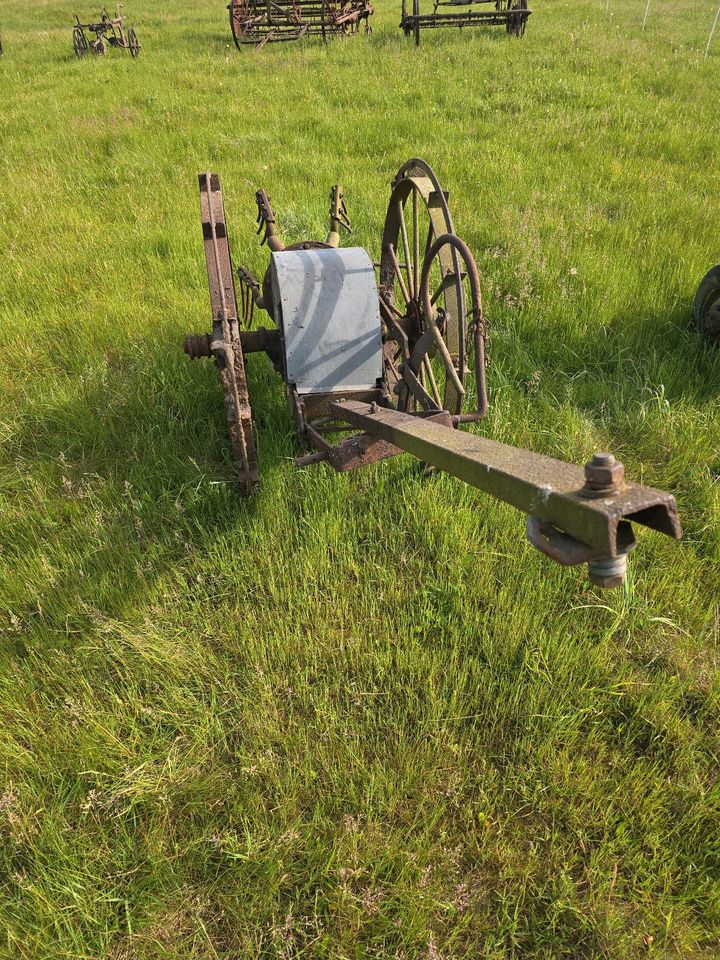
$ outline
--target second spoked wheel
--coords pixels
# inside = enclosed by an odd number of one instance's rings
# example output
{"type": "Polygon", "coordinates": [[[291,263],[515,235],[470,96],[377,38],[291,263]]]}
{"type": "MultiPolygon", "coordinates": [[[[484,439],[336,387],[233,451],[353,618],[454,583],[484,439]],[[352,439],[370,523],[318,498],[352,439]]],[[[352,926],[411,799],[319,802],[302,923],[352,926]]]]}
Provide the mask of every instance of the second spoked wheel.
{"type": "Polygon", "coordinates": [[[78,58],[84,57],[88,53],[89,46],[87,38],[81,27],[75,27],[73,30],[73,46],[75,53],[78,58]]]}
{"type": "Polygon", "coordinates": [[[528,5],[527,0],[509,0],[508,5],[508,9],[512,11],[506,23],[506,30],[508,34],[521,38],[524,34],[526,26],[528,5]]]}
{"type": "Polygon", "coordinates": [[[140,51],[140,45],[135,32],[132,27],[128,29],[127,41],[129,50],[133,58],[137,57],[140,51]]]}
{"type": "Polygon", "coordinates": [[[379,288],[385,331],[384,359],[385,377],[400,410],[445,410],[466,420],[480,418],[486,410],[484,321],[477,268],[466,244],[456,235],[445,193],[430,166],[415,158],[402,167],[394,180],[384,228],[379,269],[379,288]]]}
{"type": "Polygon", "coordinates": [[[720,264],[711,269],[705,276],[699,286],[695,299],[693,315],[694,322],[698,330],[709,342],[720,346],[720,264]]]}

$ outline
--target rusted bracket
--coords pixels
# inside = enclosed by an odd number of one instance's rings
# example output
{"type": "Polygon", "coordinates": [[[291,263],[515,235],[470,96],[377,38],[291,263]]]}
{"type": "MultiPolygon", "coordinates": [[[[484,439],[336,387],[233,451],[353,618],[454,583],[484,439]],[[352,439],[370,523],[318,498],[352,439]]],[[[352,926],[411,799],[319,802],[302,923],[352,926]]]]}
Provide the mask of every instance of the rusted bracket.
{"type": "Polygon", "coordinates": [[[595,496],[588,488],[585,471],[581,467],[475,435],[460,432],[396,410],[377,407],[373,410],[369,404],[347,401],[332,404],[332,413],[355,427],[384,440],[518,508],[540,523],[531,527],[531,543],[560,563],[560,553],[570,547],[570,538],[587,552],[577,552],[568,562],[588,562],[592,580],[602,586],[615,586],[624,579],[624,558],[634,542],[629,522],[636,522],[677,539],[682,535],[674,496],[659,490],[629,482],[604,496],[595,496]],[[565,535],[562,541],[554,540],[552,531],[565,535]],[[538,541],[543,536],[546,549],[538,541]]]}
{"type": "Polygon", "coordinates": [[[285,249],[284,244],[276,233],[275,220],[275,216],[270,203],[270,199],[264,189],[261,189],[256,192],[256,200],[258,211],[256,222],[258,223],[257,235],[263,234],[261,241],[261,246],[267,243],[270,249],[274,252],[279,252],[285,249]]]}
{"type": "Polygon", "coordinates": [[[352,234],[352,230],[342,188],[338,183],[331,188],[330,195],[330,229],[326,240],[327,244],[333,247],[338,247],[340,243],[340,231],[342,227],[348,234],[352,234]]]}
{"type": "Polygon", "coordinates": [[[251,325],[254,313],[254,307],[256,306],[260,309],[266,309],[263,297],[261,293],[259,284],[248,270],[241,266],[236,269],[237,278],[240,282],[241,306],[243,325],[248,329],[251,325]]]}
{"type": "MultiPolygon", "coordinates": [[[[332,443],[326,440],[315,426],[306,423],[304,429],[305,435],[318,451],[295,460],[296,465],[302,467],[325,461],[338,472],[345,472],[375,463],[404,452],[400,447],[373,434],[363,433],[344,439],[337,443],[332,443]]],[[[446,430],[453,428],[451,415],[445,411],[429,413],[426,419],[443,425],[446,430]]],[[[365,404],[359,406],[366,406],[370,409],[381,409],[377,403],[365,404]]],[[[334,408],[337,404],[331,402],[330,407],[334,408]]],[[[343,401],[343,403],[355,403],[355,401],[343,401]]],[[[342,415],[341,420],[347,419],[342,415]]]]}

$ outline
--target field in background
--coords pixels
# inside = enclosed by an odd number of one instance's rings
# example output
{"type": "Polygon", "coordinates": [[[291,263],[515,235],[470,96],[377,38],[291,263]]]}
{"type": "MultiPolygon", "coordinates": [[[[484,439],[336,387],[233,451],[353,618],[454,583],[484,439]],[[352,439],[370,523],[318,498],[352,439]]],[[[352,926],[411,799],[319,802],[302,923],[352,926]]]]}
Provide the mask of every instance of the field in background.
{"type": "Polygon", "coordinates": [[[703,54],[716,3],[653,1],[642,33],[643,0],[540,3],[520,43],[499,30],[427,33],[419,50],[398,31],[399,3],[378,0],[372,37],[235,51],[222,0],[127,2],[143,51],[77,63],[70,48],[73,10],[90,19],[93,3],[2,0],[0,78],[0,774],[0,956],[31,960],[69,958],[406,958],[716,958],[720,952],[719,619],[720,575],[720,353],[702,349],[687,320],[701,275],[720,259],[720,35],[707,61],[703,54]],[[580,463],[595,449],[609,449],[625,461],[628,476],[675,492],[686,533],[680,545],[641,529],[627,589],[600,594],[576,571],[561,571],[524,543],[522,515],[404,457],[346,476],[292,468],[297,450],[280,385],[263,357],[249,359],[252,399],[260,425],[261,491],[250,503],[236,497],[216,373],[181,354],[182,335],[206,327],[209,316],[195,173],[209,167],[222,174],[234,257],[259,276],[267,259],[254,237],[254,189],[267,187],[287,240],[324,235],[329,186],[343,181],[357,241],[377,254],[391,178],[411,155],[428,159],[449,191],[456,227],[477,256],[492,330],[491,417],[477,430],[580,463]]]}

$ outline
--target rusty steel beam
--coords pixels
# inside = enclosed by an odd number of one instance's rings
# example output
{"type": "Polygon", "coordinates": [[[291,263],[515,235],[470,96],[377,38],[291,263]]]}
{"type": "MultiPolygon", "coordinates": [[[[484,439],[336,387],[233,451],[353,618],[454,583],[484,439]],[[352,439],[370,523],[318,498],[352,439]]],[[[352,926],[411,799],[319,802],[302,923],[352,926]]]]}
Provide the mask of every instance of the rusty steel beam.
{"type": "Polygon", "coordinates": [[[624,579],[624,558],[634,544],[628,521],[636,522],[678,539],[681,533],[674,496],[660,490],[615,479],[610,470],[606,491],[590,482],[594,477],[581,467],[475,435],[461,432],[399,411],[352,401],[333,403],[332,413],[354,426],[384,440],[519,509],[540,522],[540,530],[552,539],[552,531],[562,532],[576,543],[559,540],[557,548],[549,541],[546,550],[538,541],[537,528],[531,542],[558,562],[570,564],[581,562],[594,563],[595,581],[603,586],[613,586],[624,579]],[[616,560],[619,565],[607,567],[607,562],[616,560]],[[577,545],[584,545],[585,551],[578,551],[577,545]]]}

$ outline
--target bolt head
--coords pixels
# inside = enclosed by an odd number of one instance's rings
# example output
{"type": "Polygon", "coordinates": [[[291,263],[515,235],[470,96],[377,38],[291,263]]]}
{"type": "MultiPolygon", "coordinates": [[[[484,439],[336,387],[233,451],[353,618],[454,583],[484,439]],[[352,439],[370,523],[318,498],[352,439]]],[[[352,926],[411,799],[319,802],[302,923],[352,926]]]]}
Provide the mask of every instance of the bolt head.
{"type": "Polygon", "coordinates": [[[596,453],[585,467],[585,475],[587,486],[594,490],[616,490],[621,487],[624,481],[624,465],[611,454],[607,453],[596,453]]]}
{"type": "Polygon", "coordinates": [[[610,589],[619,587],[624,585],[625,580],[625,575],[615,574],[617,575],[605,576],[596,574],[591,571],[588,575],[589,582],[594,585],[606,589],[610,589]]]}

